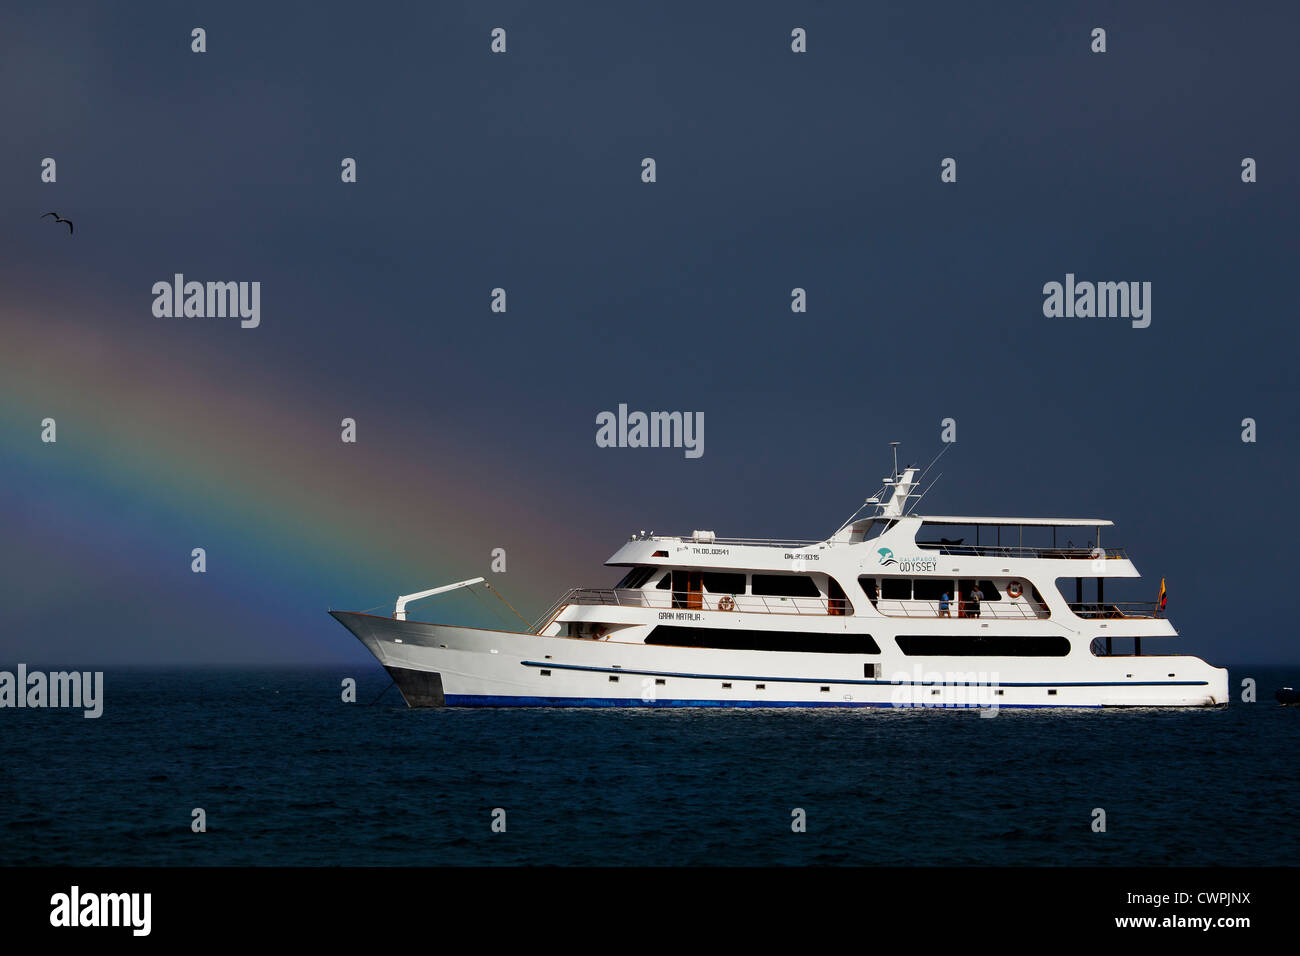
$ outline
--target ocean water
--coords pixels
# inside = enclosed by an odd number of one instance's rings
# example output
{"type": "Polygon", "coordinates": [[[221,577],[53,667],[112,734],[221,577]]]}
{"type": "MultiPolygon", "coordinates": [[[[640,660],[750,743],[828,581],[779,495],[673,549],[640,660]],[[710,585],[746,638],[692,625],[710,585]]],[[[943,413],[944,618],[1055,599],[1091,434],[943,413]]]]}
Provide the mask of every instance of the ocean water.
{"type": "Polygon", "coordinates": [[[1300,674],[1260,668],[1232,670],[1234,695],[1247,675],[1258,680],[1260,702],[1204,711],[1006,711],[989,720],[969,711],[815,710],[407,710],[382,670],[345,672],[107,672],[104,716],[90,721],[76,711],[0,710],[0,865],[495,865],[499,864],[1250,865],[1295,863],[1300,836],[1294,781],[1300,709],[1275,705],[1271,692],[1300,674]],[[357,677],[359,703],[341,702],[343,677],[357,677]],[[208,832],[191,832],[191,810],[205,809],[208,832]],[[1106,811],[1106,833],[1091,830],[1094,807],[1106,811]],[[806,813],[806,833],[791,832],[794,809],[806,813]],[[494,808],[505,810],[505,833],[493,833],[494,808]]]}

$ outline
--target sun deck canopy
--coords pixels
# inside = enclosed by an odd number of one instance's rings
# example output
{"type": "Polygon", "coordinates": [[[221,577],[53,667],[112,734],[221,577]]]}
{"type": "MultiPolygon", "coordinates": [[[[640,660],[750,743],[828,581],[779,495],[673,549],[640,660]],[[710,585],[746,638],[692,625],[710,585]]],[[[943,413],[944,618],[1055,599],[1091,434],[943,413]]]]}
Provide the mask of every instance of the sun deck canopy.
{"type": "Polygon", "coordinates": [[[949,516],[919,516],[914,516],[927,524],[958,525],[1042,526],[1057,527],[1112,527],[1114,522],[1104,519],[1068,518],[1028,518],[949,516]]]}

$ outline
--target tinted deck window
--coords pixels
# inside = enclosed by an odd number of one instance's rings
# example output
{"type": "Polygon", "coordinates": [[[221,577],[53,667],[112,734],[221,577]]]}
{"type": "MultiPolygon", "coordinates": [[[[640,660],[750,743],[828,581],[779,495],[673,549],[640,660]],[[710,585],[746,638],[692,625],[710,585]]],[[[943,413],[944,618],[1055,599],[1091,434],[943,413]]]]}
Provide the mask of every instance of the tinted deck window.
{"type": "Polygon", "coordinates": [[[1070,644],[1067,638],[1058,635],[1038,636],[1000,636],[992,635],[970,636],[945,635],[941,636],[911,635],[900,635],[896,639],[901,651],[908,656],[978,656],[1053,657],[1066,656],[1069,652],[1070,644]]]}
{"type": "Polygon", "coordinates": [[[646,639],[646,644],[731,649],[828,653],[879,654],[880,648],[871,635],[863,634],[789,632],[657,625],[646,639]]]}

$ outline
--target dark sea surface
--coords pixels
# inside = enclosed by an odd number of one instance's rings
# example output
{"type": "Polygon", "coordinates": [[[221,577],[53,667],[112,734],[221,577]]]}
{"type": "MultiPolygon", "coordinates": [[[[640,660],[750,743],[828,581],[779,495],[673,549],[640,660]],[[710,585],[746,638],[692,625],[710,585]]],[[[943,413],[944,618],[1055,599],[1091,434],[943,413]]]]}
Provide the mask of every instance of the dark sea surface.
{"type": "Polygon", "coordinates": [[[467,864],[1234,865],[1293,864],[1300,849],[1300,803],[1294,790],[1300,709],[1273,703],[1276,686],[1299,683],[1300,670],[1233,669],[1233,697],[1240,699],[1242,677],[1257,679],[1260,701],[1212,710],[1005,711],[990,720],[970,711],[406,709],[384,672],[107,672],[104,716],[85,720],[78,711],[0,709],[0,865],[463,865],[467,864]],[[357,677],[359,703],[341,702],[341,680],[357,677]],[[191,833],[191,810],[205,809],[208,832],[191,833]],[[807,833],[791,832],[793,808],[806,811],[807,833]],[[1092,832],[1093,808],[1105,809],[1107,833],[1092,832]],[[506,833],[491,831],[494,808],[505,809],[506,833]]]}

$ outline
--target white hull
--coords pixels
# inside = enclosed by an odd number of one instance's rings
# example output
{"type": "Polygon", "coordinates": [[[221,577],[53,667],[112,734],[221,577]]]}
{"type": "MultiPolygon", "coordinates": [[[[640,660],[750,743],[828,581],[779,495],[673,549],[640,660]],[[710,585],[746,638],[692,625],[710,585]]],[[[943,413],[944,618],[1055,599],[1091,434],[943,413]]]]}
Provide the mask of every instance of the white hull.
{"type": "Polygon", "coordinates": [[[1202,707],[1228,703],[1228,672],[1191,656],[1095,656],[1078,644],[1066,656],[1055,658],[907,657],[886,639],[877,655],[690,648],[561,637],[433,624],[346,612],[331,612],[386,666],[410,706],[823,707],[1043,708],[1152,707],[1202,707]]]}

